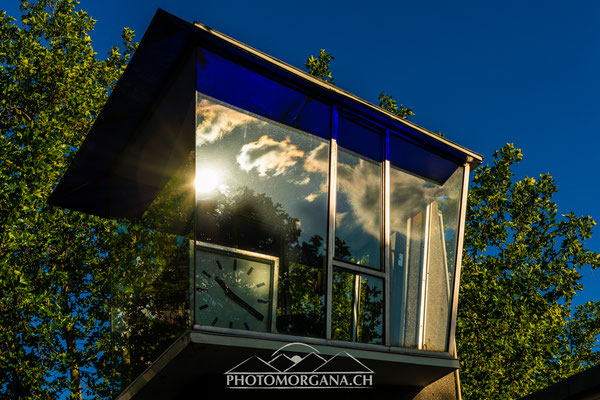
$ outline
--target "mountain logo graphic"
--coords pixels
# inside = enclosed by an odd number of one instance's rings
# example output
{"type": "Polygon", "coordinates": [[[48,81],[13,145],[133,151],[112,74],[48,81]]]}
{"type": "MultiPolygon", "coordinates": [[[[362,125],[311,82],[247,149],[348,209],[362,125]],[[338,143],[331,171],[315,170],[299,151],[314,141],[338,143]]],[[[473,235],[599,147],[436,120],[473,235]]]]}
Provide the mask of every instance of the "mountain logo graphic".
{"type": "Polygon", "coordinates": [[[346,351],[342,351],[332,356],[321,355],[319,351],[313,347],[302,343],[290,343],[282,347],[273,353],[270,359],[264,359],[254,355],[240,363],[225,373],[228,388],[258,389],[271,388],[365,388],[372,387],[374,372],[364,364],[346,351]]]}

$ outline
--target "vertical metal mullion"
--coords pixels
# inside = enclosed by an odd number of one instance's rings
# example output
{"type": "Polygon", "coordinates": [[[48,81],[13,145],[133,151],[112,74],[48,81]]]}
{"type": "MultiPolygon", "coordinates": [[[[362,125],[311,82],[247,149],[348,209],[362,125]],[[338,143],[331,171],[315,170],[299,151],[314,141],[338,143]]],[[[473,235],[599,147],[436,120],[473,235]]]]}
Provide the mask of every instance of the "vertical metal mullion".
{"type": "Polygon", "coordinates": [[[461,268],[463,251],[466,214],[468,190],[470,167],[468,163],[465,163],[464,168],[463,175],[461,199],[457,237],[455,261],[453,277],[454,277],[450,319],[450,328],[449,330],[447,346],[449,354],[456,357],[456,347],[455,336],[457,315],[461,268]]]}
{"type": "Polygon", "coordinates": [[[447,299],[448,303],[450,303],[451,296],[450,283],[449,279],[450,279],[448,268],[447,251],[446,241],[444,229],[444,222],[443,215],[440,211],[438,214],[438,223],[440,227],[440,235],[441,247],[443,266],[444,279],[446,283],[446,287],[447,299]]]}
{"type": "Polygon", "coordinates": [[[411,260],[410,256],[411,244],[411,240],[412,218],[408,218],[406,224],[406,234],[405,253],[403,269],[404,277],[403,275],[402,296],[402,306],[403,308],[402,313],[403,317],[400,336],[399,337],[399,342],[400,346],[406,346],[406,328],[408,315],[407,311],[408,307],[408,291],[409,269],[409,263],[411,260]]]}
{"type": "Polygon", "coordinates": [[[360,299],[361,277],[359,274],[355,273],[353,279],[353,290],[352,313],[352,341],[355,342],[358,340],[358,320],[360,308],[360,299]]]}
{"type": "Polygon", "coordinates": [[[333,261],[335,249],[335,224],[337,177],[337,146],[338,124],[338,113],[337,106],[332,105],[331,128],[330,152],[329,179],[329,207],[328,220],[327,265],[327,284],[326,307],[326,339],[332,339],[332,312],[333,290],[333,261]]]}
{"type": "MultiPolygon", "coordinates": [[[[193,208],[192,216],[193,220],[192,225],[193,233],[192,239],[190,241],[190,290],[189,296],[190,302],[190,327],[193,327],[196,323],[196,284],[196,253],[197,233],[197,192],[196,185],[194,185],[193,208]]],[[[192,86],[194,89],[194,115],[190,133],[194,139],[193,148],[194,153],[193,168],[193,182],[196,183],[196,174],[197,164],[196,137],[195,133],[197,121],[198,89],[197,91],[198,66],[196,62],[198,58],[198,48],[194,48],[194,74],[193,72],[194,81],[192,86]]]]}
{"type": "Polygon", "coordinates": [[[391,232],[390,223],[391,198],[390,167],[389,155],[390,149],[390,131],[386,129],[384,147],[384,160],[383,183],[382,187],[383,191],[383,245],[383,264],[385,276],[384,285],[384,344],[390,346],[391,334],[391,281],[390,236],[391,232]]]}
{"type": "Polygon", "coordinates": [[[424,339],[425,341],[426,321],[427,298],[429,267],[429,241],[431,217],[431,205],[427,205],[425,221],[423,233],[423,242],[421,271],[420,294],[419,319],[418,349],[423,349],[424,339]]]}
{"type": "MultiPolygon", "coordinates": [[[[278,258],[272,261],[272,268],[271,272],[272,276],[271,282],[278,282],[279,278],[279,269],[280,267],[278,258]]],[[[277,314],[277,307],[271,307],[271,321],[270,332],[277,333],[277,326],[276,322],[277,314]]],[[[272,299],[278,299],[279,291],[278,284],[271,284],[272,299]]]]}
{"type": "Polygon", "coordinates": [[[189,286],[189,296],[190,318],[190,328],[196,323],[196,306],[195,302],[196,294],[196,284],[195,261],[195,240],[190,238],[189,243],[189,286]]]}

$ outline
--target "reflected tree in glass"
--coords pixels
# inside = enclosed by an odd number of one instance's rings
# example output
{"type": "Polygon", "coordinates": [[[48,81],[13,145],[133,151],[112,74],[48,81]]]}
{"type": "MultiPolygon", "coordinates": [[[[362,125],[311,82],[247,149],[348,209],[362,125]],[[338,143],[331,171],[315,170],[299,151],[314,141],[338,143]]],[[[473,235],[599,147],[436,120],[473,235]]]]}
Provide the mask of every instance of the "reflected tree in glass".
{"type": "Polygon", "coordinates": [[[358,312],[357,317],[357,341],[365,343],[383,344],[383,312],[384,308],[383,301],[383,280],[365,275],[358,275],[358,293],[359,303],[357,307],[358,312]]]}
{"type": "Polygon", "coordinates": [[[344,271],[336,271],[333,276],[332,305],[332,340],[354,341],[355,337],[353,333],[354,327],[353,313],[354,299],[354,274],[344,271]]]}
{"type": "Polygon", "coordinates": [[[356,274],[352,272],[340,269],[335,269],[333,277],[332,306],[332,338],[336,340],[381,344],[383,340],[383,280],[362,274],[356,274]]]}
{"type": "Polygon", "coordinates": [[[279,258],[279,282],[277,316],[278,333],[323,337],[325,332],[324,285],[327,226],[327,185],[329,162],[329,143],[294,129],[251,115],[198,93],[196,111],[196,240],[265,254],[279,258]]]}

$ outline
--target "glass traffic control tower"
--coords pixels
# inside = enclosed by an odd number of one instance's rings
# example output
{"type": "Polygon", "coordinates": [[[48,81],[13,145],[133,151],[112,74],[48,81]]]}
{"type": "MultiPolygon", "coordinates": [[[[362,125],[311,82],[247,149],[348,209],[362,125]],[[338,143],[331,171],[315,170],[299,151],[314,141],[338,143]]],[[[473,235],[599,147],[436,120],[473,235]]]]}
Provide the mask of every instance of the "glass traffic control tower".
{"type": "MultiPolygon", "coordinates": [[[[481,156],[284,63],[198,23],[191,24],[159,9],[132,59],[49,202],[55,205],[114,220],[115,247],[105,257],[114,260],[111,320],[115,397],[121,399],[168,399],[210,387],[217,390],[244,381],[228,379],[235,373],[264,373],[256,361],[272,366],[272,375],[288,377],[309,354],[328,365],[300,371],[305,375],[347,373],[360,364],[369,375],[363,386],[395,392],[398,398],[427,398],[427,390],[444,381],[455,382],[459,364],[454,341],[465,210],[469,172],[483,161],[481,156]]],[[[313,390],[326,381],[314,380],[313,390]]]]}

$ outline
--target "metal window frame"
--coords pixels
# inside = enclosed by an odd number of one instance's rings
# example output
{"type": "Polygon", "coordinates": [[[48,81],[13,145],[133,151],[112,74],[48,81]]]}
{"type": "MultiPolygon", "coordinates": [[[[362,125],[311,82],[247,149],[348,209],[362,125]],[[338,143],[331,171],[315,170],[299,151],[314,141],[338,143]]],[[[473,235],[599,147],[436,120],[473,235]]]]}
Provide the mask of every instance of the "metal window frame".
{"type": "MultiPolygon", "coordinates": [[[[339,110],[337,106],[332,106],[329,176],[329,209],[328,232],[327,267],[327,291],[326,340],[332,340],[333,276],[334,269],[339,268],[354,273],[354,284],[352,311],[352,336],[353,340],[348,343],[357,343],[358,329],[358,289],[356,285],[362,275],[371,276],[382,280],[384,307],[382,326],[383,342],[384,346],[389,346],[389,284],[390,280],[389,267],[389,224],[386,220],[389,215],[389,190],[385,188],[389,185],[389,172],[390,166],[387,155],[389,150],[389,139],[390,131],[386,129],[382,146],[383,150],[382,161],[378,162],[380,169],[380,214],[381,218],[380,227],[380,269],[335,259],[335,220],[337,200],[338,128],[339,110]]],[[[382,346],[378,344],[371,344],[377,346],[382,346]]]]}
{"type": "Polygon", "coordinates": [[[418,348],[423,349],[425,342],[427,323],[427,308],[428,304],[427,299],[428,295],[429,275],[429,255],[431,223],[431,206],[429,203],[426,208],[425,214],[424,229],[421,253],[422,254],[420,276],[419,302],[418,333],[417,338],[418,348]]]}
{"type": "MultiPolygon", "coordinates": [[[[339,111],[337,105],[331,105],[331,137],[329,141],[328,211],[327,218],[327,250],[325,308],[325,340],[332,341],[333,280],[334,268],[340,268],[357,275],[364,275],[381,279],[384,293],[382,330],[383,338],[382,344],[364,344],[394,351],[408,350],[409,348],[391,344],[391,269],[390,241],[391,229],[391,165],[389,158],[391,131],[386,128],[383,145],[384,156],[379,165],[381,170],[380,181],[381,194],[380,199],[381,230],[380,251],[380,269],[335,259],[335,233],[337,198],[337,168],[339,147],[337,141],[339,111]]],[[[445,353],[452,355],[455,350],[455,337],[460,269],[461,264],[469,173],[469,163],[464,163],[459,216],[458,238],[456,248],[453,288],[451,298],[448,333],[446,339],[446,351],[430,351],[434,354],[445,353]]],[[[412,349],[422,353],[430,350],[424,348],[427,326],[426,318],[429,265],[429,234],[431,219],[431,207],[429,204],[426,211],[425,232],[422,253],[420,285],[418,302],[417,349],[412,349]]],[[[201,93],[196,92],[202,97],[260,119],[310,136],[310,134],[240,109],[201,93]]],[[[353,338],[356,339],[358,311],[353,301],[353,338]]],[[[409,252],[406,253],[405,265],[408,265],[409,252]]],[[[248,332],[236,332],[231,333],[244,335],[248,332]]],[[[347,344],[359,344],[359,342],[353,341],[347,344]]],[[[410,229],[410,222],[407,222],[407,229],[410,229]]],[[[401,342],[403,343],[404,331],[401,342]]]]}
{"type": "Polygon", "coordinates": [[[337,174],[337,151],[338,111],[336,105],[332,106],[331,130],[329,168],[328,204],[329,210],[328,216],[327,265],[326,319],[326,339],[331,341],[332,335],[332,329],[333,275],[334,263],[335,241],[335,222],[336,202],[337,174]]]}
{"type": "Polygon", "coordinates": [[[383,333],[384,335],[383,342],[386,346],[390,346],[391,342],[391,266],[390,249],[391,243],[390,238],[391,232],[390,228],[391,222],[390,218],[391,202],[391,184],[390,180],[391,174],[391,164],[389,160],[390,148],[390,138],[391,132],[386,128],[384,142],[384,152],[382,190],[383,236],[382,234],[383,242],[382,256],[383,264],[383,270],[386,276],[383,284],[384,292],[384,320],[383,333]]]}
{"type": "Polygon", "coordinates": [[[453,288],[451,304],[450,321],[450,326],[447,338],[446,349],[449,354],[455,356],[457,352],[455,339],[458,308],[459,292],[464,242],[464,236],[466,220],[466,215],[468,196],[468,190],[470,170],[470,165],[465,162],[463,172],[462,189],[459,216],[459,222],[458,227],[455,259],[453,288]]]}

